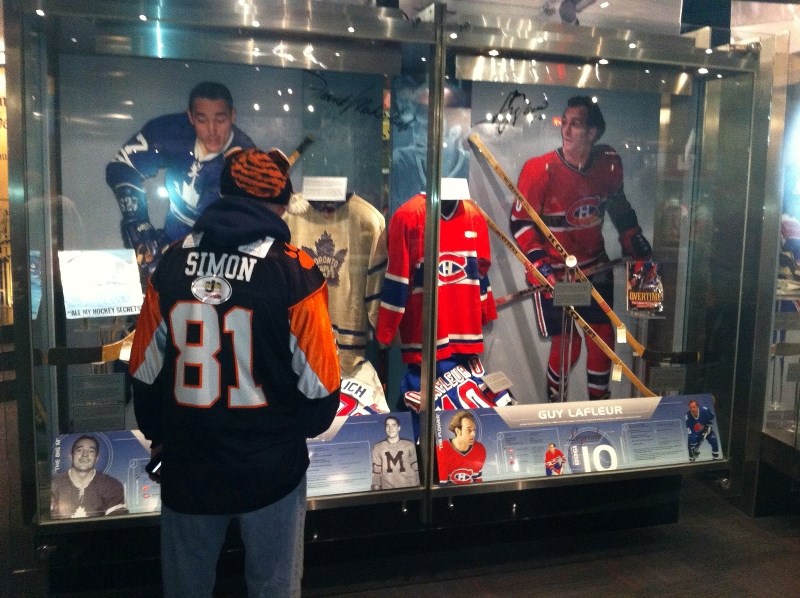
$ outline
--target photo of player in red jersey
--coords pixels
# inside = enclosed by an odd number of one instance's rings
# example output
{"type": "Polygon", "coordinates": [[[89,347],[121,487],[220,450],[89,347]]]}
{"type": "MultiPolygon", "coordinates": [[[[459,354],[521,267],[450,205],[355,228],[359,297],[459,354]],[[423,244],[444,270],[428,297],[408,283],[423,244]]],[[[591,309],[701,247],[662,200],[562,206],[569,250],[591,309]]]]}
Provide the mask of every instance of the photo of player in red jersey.
{"type": "Polygon", "coordinates": [[[482,482],[482,472],[486,457],[486,450],[483,444],[476,440],[477,426],[475,416],[469,411],[463,410],[455,413],[449,423],[448,428],[454,437],[448,440],[444,440],[437,444],[437,454],[440,484],[453,484],[462,485],[482,482]]]}
{"type": "Polygon", "coordinates": [[[561,475],[563,472],[563,466],[566,462],[566,458],[562,451],[558,449],[554,443],[549,443],[544,459],[546,476],[561,475]]]}
{"type": "MultiPolygon", "coordinates": [[[[652,247],[643,234],[635,211],[626,197],[623,186],[623,170],[621,158],[611,146],[597,143],[605,131],[606,124],[598,103],[590,96],[575,96],[569,99],[561,120],[562,147],[528,160],[522,168],[517,185],[520,192],[566,251],[577,259],[577,264],[582,270],[608,262],[603,231],[606,216],[616,228],[623,255],[646,261],[652,257],[652,247]]],[[[560,402],[566,399],[567,379],[581,352],[581,337],[562,326],[562,309],[554,304],[551,293],[534,294],[537,322],[541,335],[552,339],[547,370],[547,397],[552,402],[560,402]]],[[[510,229],[519,247],[529,260],[552,285],[561,281],[565,272],[564,262],[558,251],[537,226],[521,202],[516,201],[510,215],[510,229]]],[[[587,339],[587,399],[608,399],[612,360],[587,339]]],[[[576,308],[578,312],[606,344],[614,346],[614,332],[607,315],[595,300],[590,305],[576,308]]],[[[591,283],[609,305],[613,305],[614,278],[611,270],[603,270],[589,277],[591,283]]],[[[538,282],[529,274],[526,282],[535,286],[538,282]]]]}

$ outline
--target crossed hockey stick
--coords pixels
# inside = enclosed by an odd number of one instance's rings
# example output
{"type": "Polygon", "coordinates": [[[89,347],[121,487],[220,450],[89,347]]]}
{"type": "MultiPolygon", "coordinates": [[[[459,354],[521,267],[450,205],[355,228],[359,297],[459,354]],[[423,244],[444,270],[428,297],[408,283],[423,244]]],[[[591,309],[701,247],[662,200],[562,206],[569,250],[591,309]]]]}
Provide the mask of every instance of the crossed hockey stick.
{"type": "MultiPolygon", "coordinates": [[[[611,361],[645,397],[653,397],[658,396],[648,388],[644,384],[621,359],[581,316],[573,307],[569,306],[564,308],[566,312],[584,332],[585,336],[591,339],[611,361]]],[[[532,275],[542,287],[549,291],[553,291],[553,286],[548,280],[528,259],[516,245],[500,228],[482,208],[474,202],[473,203],[488,225],[525,268],[526,272],[532,275]]]]}
{"type": "MultiPolygon", "coordinates": [[[[495,299],[495,304],[498,308],[507,305],[512,302],[532,295],[538,292],[546,291],[547,287],[538,286],[535,286],[513,292],[495,299]]],[[[623,258],[616,258],[616,259],[596,265],[585,270],[584,273],[589,276],[611,269],[624,262],[623,258]]]]}
{"type": "MultiPolygon", "coordinates": [[[[111,362],[119,359],[127,353],[132,345],[135,334],[135,327],[126,332],[124,337],[111,343],[90,347],[53,347],[48,350],[46,355],[42,355],[42,363],[57,366],[94,363],[98,364],[111,362]]],[[[290,166],[294,165],[306,150],[313,142],[313,136],[307,135],[287,158],[290,166]]]]}
{"type": "MultiPolygon", "coordinates": [[[[677,364],[685,364],[696,363],[700,361],[700,354],[695,351],[667,352],[649,350],[634,337],[598,291],[592,285],[591,290],[592,297],[607,316],[615,328],[624,330],[626,339],[631,346],[635,355],[649,362],[655,362],[677,364]]],[[[469,135],[468,141],[514,195],[516,199],[525,210],[538,228],[565,261],[569,254],[517,187],[509,178],[503,169],[480,139],[476,133],[469,135]]],[[[580,269],[576,268],[577,275],[579,280],[588,282],[588,278],[580,269]]]]}

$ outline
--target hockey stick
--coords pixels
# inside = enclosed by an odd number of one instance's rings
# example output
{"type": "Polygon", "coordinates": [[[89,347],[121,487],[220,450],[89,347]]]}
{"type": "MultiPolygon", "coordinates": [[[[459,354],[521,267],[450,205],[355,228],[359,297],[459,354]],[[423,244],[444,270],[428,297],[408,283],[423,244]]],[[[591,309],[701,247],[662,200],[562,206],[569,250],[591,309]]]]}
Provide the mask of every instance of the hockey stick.
{"type": "MultiPolygon", "coordinates": [[[[131,329],[124,337],[111,343],[90,347],[53,347],[49,349],[46,355],[42,354],[42,363],[57,366],[81,364],[97,364],[106,363],[117,360],[121,357],[127,358],[135,335],[135,329],[131,329]]],[[[313,142],[313,136],[307,135],[291,154],[287,157],[290,167],[294,165],[306,150],[313,142]]]]}
{"type": "Polygon", "coordinates": [[[312,143],[314,142],[313,136],[307,134],[304,138],[294,151],[287,157],[290,166],[293,166],[295,163],[312,143]]]}
{"type": "MultiPolygon", "coordinates": [[[[616,329],[625,331],[626,340],[631,346],[635,355],[647,361],[677,364],[699,363],[700,359],[700,353],[695,351],[667,352],[649,350],[634,337],[598,291],[592,285],[591,292],[592,297],[607,316],[616,329]]],[[[538,228],[565,261],[569,257],[568,253],[549,228],[512,181],[479,138],[474,132],[468,139],[470,143],[514,195],[516,199],[525,210],[538,228]]],[[[588,281],[587,276],[577,267],[576,269],[579,280],[588,281]]]]}
{"type": "Polygon", "coordinates": [[[108,344],[91,347],[54,347],[49,349],[47,356],[46,363],[50,365],[58,366],[94,363],[106,363],[120,359],[124,349],[130,350],[136,330],[130,330],[123,338],[108,344]]]}
{"type": "MultiPolygon", "coordinates": [[[[653,397],[658,396],[645,386],[621,359],[580,315],[573,307],[567,305],[564,309],[567,313],[583,331],[587,338],[591,339],[610,360],[613,364],[619,368],[636,388],[646,397],[653,397]]],[[[473,202],[474,205],[490,227],[525,268],[526,272],[530,274],[543,286],[549,291],[553,291],[553,286],[543,274],[533,265],[516,245],[485,212],[482,208],[473,202]]]]}
{"type": "Polygon", "coordinates": [[[795,356],[800,355],[800,343],[783,342],[773,343],[771,350],[771,355],[778,357],[795,356]]]}
{"type": "MultiPolygon", "coordinates": [[[[496,298],[495,303],[496,307],[502,307],[512,302],[532,295],[538,292],[547,291],[546,287],[538,286],[535,286],[524,289],[496,298]]],[[[584,273],[589,276],[611,269],[624,262],[624,258],[616,258],[616,259],[606,262],[597,265],[586,269],[584,273]]]]}

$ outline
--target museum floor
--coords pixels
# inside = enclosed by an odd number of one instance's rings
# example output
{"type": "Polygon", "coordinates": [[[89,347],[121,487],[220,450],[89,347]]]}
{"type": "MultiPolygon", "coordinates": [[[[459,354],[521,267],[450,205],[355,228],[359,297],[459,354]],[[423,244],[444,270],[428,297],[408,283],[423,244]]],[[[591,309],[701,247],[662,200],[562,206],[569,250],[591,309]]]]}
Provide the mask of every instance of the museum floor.
{"type": "MultiPolygon", "coordinates": [[[[708,480],[685,478],[681,486],[680,511],[678,523],[584,534],[552,535],[546,538],[492,540],[468,530],[452,535],[448,545],[428,545],[414,549],[389,542],[367,556],[364,549],[327,555],[327,559],[309,558],[304,581],[304,597],[332,596],[397,598],[465,596],[498,597],[576,597],[588,595],[623,597],[700,595],[706,597],[783,597],[800,595],[800,514],[751,518],[721,499],[708,480]]],[[[92,593],[63,594],[59,596],[103,597],[158,596],[161,591],[155,586],[92,593]]],[[[216,597],[236,597],[245,595],[241,579],[234,575],[220,578],[216,597]]]]}
{"type": "Polygon", "coordinates": [[[465,596],[527,597],[534,596],[656,596],[783,597],[800,595],[800,515],[750,518],[721,498],[705,481],[687,478],[682,483],[679,521],[675,524],[533,540],[487,544],[466,532],[460,545],[433,547],[422,555],[396,555],[388,545],[385,553],[370,559],[313,567],[307,570],[304,595],[395,598],[465,596]]]}

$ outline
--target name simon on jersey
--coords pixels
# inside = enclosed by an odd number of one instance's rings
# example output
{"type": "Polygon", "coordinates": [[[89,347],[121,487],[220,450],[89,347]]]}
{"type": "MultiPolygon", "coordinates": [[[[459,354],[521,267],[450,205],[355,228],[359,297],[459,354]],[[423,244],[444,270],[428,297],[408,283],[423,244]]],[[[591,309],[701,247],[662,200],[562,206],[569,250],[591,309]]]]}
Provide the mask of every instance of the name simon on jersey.
{"type": "Polygon", "coordinates": [[[200,252],[192,251],[187,255],[185,272],[186,276],[216,276],[228,279],[250,281],[257,261],[255,258],[236,254],[218,254],[207,252],[200,252]]]}

